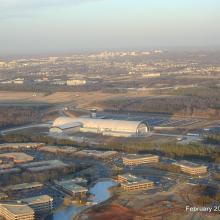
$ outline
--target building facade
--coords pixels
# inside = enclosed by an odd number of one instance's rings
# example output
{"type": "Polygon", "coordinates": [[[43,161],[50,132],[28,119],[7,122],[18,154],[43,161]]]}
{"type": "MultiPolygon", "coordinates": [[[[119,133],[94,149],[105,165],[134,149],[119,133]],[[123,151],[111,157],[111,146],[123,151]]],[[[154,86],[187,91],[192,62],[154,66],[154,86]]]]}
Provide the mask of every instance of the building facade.
{"type": "Polygon", "coordinates": [[[86,195],[88,191],[88,189],[86,187],[82,186],[81,185],[85,185],[84,182],[77,182],[79,181],[72,179],[74,180],[54,181],[56,186],[63,191],[73,197],[82,197],[86,195]],[[78,184],[82,184],[80,185],[78,184]]]}
{"type": "Polygon", "coordinates": [[[154,186],[154,182],[151,181],[147,179],[140,178],[130,174],[126,174],[122,175],[118,175],[117,181],[120,183],[121,187],[125,190],[135,190],[152,189],[154,186]]]}
{"type": "Polygon", "coordinates": [[[182,172],[187,173],[191,175],[199,175],[207,173],[207,170],[208,172],[207,166],[201,165],[186,161],[180,161],[179,163],[175,163],[175,165],[179,166],[182,172]]]}
{"type": "Polygon", "coordinates": [[[7,220],[33,220],[35,219],[34,214],[34,210],[27,205],[23,204],[10,204],[6,203],[4,204],[0,204],[0,216],[7,220]]]}
{"type": "Polygon", "coordinates": [[[53,198],[47,195],[41,195],[43,196],[39,196],[27,198],[26,198],[21,201],[25,203],[34,210],[36,216],[42,215],[45,214],[49,214],[53,209],[53,198]]]}
{"type": "Polygon", "coordinates": [[[123,157],[122,158],[123,164],[127,166],[135,166],[143,164],[151,163],[155,163],[159,162],[159,156],[150,154],[143,155],[129,154],[131,155],[127,155],[123,157]]]}

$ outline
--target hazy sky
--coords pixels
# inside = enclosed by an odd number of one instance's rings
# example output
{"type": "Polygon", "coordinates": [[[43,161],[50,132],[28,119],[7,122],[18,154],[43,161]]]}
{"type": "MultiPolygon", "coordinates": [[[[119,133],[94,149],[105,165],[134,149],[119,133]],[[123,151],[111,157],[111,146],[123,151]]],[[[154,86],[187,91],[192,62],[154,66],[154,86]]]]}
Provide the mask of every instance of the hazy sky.
{"type": "Polygon", "coordinates": [[[66,53],[78,51],[100,50],[111,49],[140,49],[153,48],[176,47],[211,47],[220,46],[220,0],[0,0],[0,55],[55,53],[66,53]]]}

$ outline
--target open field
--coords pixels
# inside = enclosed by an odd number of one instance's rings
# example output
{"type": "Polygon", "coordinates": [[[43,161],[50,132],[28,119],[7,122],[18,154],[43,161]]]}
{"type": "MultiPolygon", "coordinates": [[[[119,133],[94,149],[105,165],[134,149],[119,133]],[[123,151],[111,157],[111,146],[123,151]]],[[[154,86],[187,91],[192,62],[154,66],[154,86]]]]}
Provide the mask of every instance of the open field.
{"type": "MultiPolygon", "coordinates": [[[[46,103],[55,104],[73,102],[77,102],[75,103],[81,107],[85,106],[92,107],[88,104],[90,104],[97,101],[101,101],[105,100],[109,98],[118,97],[135,96],[135,92],[130,92],[125,94],[123,93],[119,93],[115,94],[100,92],[57,92],[50,94],[52,95],[44,95],[44,93],[24,92],[2,91],[0,91],[0,100],[1,104],[6,103],[15,103],[13,104],[20,103],[46,103]]],[[[140,94],[140,96],[146,95],[146,93],[144,94],[140,94]]]]}

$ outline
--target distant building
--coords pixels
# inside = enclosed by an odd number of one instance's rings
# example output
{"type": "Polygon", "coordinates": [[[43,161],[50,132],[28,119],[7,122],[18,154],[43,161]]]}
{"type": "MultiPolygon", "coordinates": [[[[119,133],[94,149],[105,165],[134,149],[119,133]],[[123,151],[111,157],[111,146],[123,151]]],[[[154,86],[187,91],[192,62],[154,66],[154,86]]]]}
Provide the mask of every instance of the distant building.
{"type": "Polygon", "coordinates": [[[154,155],[150,154],[143,155],[131,154],[129,155],[125,155],[127,156],[122,157],[123,163],[124,165],[133,166],[142,164],[153,163],[159,162],[159,156],[154,155]]]}
{"type": "Polygon", "coordinates": [[[90,112],[90,117],[92,118],[96,118],[97,116],[97,109],[91,109],[90,112]]]}
{"type": "Polygon", "coordinates": [[[13,203],[15,204],[9,203],[0,204],[0,216],[1,216],[7,220],[33,220],[35,219],[34,214],[34,210],[27,205],[25,204],[13,203]]]}
{"type": "Polygon", "coordinates": [[[118,153],[117,151],[105,151],[89,150],[81,150],[83,151],[79,151],[74,154],[78,156],[88,157],[92,157],[98,159],[104,159],[102,160],[114,158],[118,153]]]}
{"type": "Polygon", "coordinates": [[[0,158],[6,158],[13,159],[14,163],[23,163],[33,161],[34,159],[33,157],[25,153],[19,152],[10,152],[12,153],[8,153],[0,154],[0,158]]]}
{"type": "Polygon", "coordinates": [[[7,63],[3,61],[0,61],[0,67],[6,67],[7,65],[7,63]]]}
{"type": "Polygon", "coordinates": [[[30,183],[25,183],[13,185],[9,185],[1,189],[5,192],[10,191],[30,190],[31,189],[40,188],[44,185],[43,184],[39,182],[34,182],[30,183]]]}
{"type": "Polygon", "coordinates": [[[69,165],[59,160],[49,160],[47,161],[41,161],[28,163],[20,165],[20,167],[21,167],[28,170],[28,171],[33,172],[42,172],[47,170],[62,169],[69,167],[67,166],[69,165]]]}
{"type": "Polygon", "coordinates": [[[0,192],[0,200],[3,200],[8,198],[8,195],[6,193],[0,192]]]}
{"type": "Polygon", "coordinates": [[[4,174],[2,175],[6,174],[19,173],[21,172],[21,169],[19,168],[8,168],[10,169],[6,168],[7,169],[4,168],[2,169],[0,169],[0,175],[4,174]]]}
{"type": "Polygon", "coordinates": [[[144,78],[156,78],[161,76],[161,74],[159,73],[143,73],[142,76],[144,78]]]}
{"type": "Polygon", "coordinates": [[[23,84],[24,82],[24,78],[17,78],[12,81],[14,84],[23,84]]]}
{"type": "Polygon", "coordinates": [[[177,163],[174,163],[174,165],[179,166],[181,169],[181,171],[192,175],[198,175],[207,173],[207,166],[197,164],[187,161],[181,161],[177,163]]]}
{"type": "Polygon", "coordinates": [[[50,84],[55,85],[66,85],[66,81],[59,79],[54,79],[54,80],[50,82],[50,84]]]}
{"type": "Polygon", "coordinates": [[[82,85],[86,84],[86,80],[78,79],[69,79],[69,81],[68,79],[66,83],[67,85],[68,86],[73,86],[82,85]]]}
{"type": "Polygon", "coordinates": [[[39,148],[39,151],[47,152],[57,154],[62,153],[67,154],[71,154],[77,151],[78,150],[74,147],[64,146],[60,147],[56,146],[47,146],[39,148]]]}
{"type": "Polygon", "coordinates": [[[154,182],[151,181],[147,179],[140,178],[130,174],[124,174],[122,175],[118,175],[117,181],[121,184],[121,187],[125,190],[137,190],[146,189],[150,189],[154,187],[154,182]]]}
{"type": "Polygon", "coordinates": [[[8,149],[6,150],[14,149],[29,148],[35,148],[40,147],[46,145],[43,143],[3,143],[5,144],[0,144],[0,149],[5,149],[3,150],[8,149]]]}
{"type": "Polygon", "coordinates": [[[37,196],[23,199],[21,200],[24,204],[25,203],[34,210],[36,216],[42,215],[44,214],[48,214],[52,211],[53,207],[53,198],[47,195],[40,195],[42,196],[37,196]]]}

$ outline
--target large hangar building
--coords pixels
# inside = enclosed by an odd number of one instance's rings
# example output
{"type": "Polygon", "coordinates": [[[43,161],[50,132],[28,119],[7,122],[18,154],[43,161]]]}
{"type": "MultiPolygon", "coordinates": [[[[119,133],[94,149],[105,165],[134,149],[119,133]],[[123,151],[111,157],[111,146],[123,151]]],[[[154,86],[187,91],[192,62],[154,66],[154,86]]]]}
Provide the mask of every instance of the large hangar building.
{"type": "Polygon", "coordinates": [[[62,117],[58,117],[54,122],[50,129],[51,134],[52,133],[66,133],[70,134],[76,132],[85,132],[101,134],[111,136],[127,137],[136,136],[143,136],[149,131],[148,127],[145,122],[140,121],[136,121],[114,120],[110,119],[88,118],[78,118],[62,117]]]}

